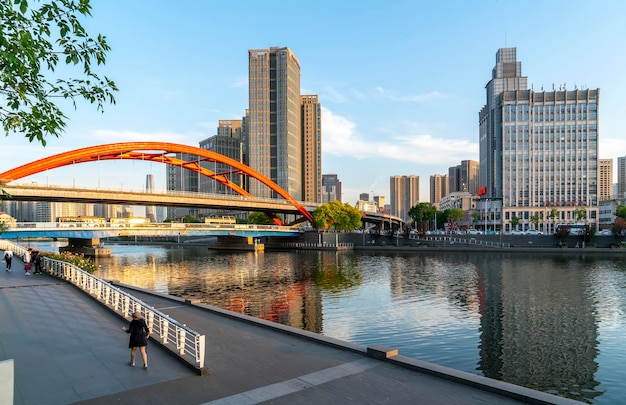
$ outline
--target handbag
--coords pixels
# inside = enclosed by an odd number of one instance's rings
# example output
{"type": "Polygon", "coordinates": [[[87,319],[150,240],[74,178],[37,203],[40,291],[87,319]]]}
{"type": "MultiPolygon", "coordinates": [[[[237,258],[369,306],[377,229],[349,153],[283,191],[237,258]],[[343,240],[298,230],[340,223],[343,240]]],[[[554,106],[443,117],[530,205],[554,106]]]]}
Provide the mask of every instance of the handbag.
{"type": "Polygon", "coordinates": [[[26,263],[24,266],[24,270],[26,271],[30,271],[31,269],[31,265],[30,263],[26,263]]]}

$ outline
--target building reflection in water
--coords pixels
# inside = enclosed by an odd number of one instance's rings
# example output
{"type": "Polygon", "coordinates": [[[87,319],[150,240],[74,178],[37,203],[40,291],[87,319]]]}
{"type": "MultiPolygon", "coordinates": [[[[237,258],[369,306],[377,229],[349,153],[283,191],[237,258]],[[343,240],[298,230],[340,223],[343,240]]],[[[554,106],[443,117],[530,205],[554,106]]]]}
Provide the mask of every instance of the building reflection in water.
{"type": "MultiPolygon", "coordinates": [[[[402,354],[477,373],[499,380],[589,402],[606,390],[597,380],[599,347],[599,324],[613,322],[617,331],[626,329],[620,316],[626,309],[624,294],[613,278],[623,275],[622,285],[626,286],[626,272],[605,269],[606,259],[597,266],[588,259],[560,258],[542,255],[526,256],[520,255],[455,253],[437,254],[362,254],[323,252],[293,252],[210,254],[204,249],[161,248],[155,252],[114,256],[102,262],[102,277],[202,302],[252,316],[362,344],[384,344],[399,347],[402,354]]],[[[615,265],[625,267],[622,261],[615,265]]]]}

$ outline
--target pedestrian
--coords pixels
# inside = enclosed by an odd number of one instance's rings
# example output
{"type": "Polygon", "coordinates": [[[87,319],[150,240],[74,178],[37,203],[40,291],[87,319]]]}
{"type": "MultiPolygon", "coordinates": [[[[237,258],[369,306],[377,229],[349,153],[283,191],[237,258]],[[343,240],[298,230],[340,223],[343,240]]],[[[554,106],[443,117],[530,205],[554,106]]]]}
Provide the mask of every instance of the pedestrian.
{"type": "Polygon", "coordinates": [[[32,254],[32,261],[31,259],[33,266],[34,274],[42,274],[41,261],[41,256],[39,251],[38,250],[34,250],[32,254]]]}
{"type": "Polygon", "coordinates": [[[124,327],[122,328],[128,333],[130,333],[129,348],[131,349],[129,366],[134,367],[135,365],[135,361],[136,349],[139,348],[142,357],[144,370],[148,368],[148,362],[146,350],[148,336],[150,332],[144,319],[139,311],[138,311],[133,314],[133,316],[128,328],[124,327]]]}
{"type": "Polygon", "coordinates": [[[6,250],[4,254],[4,258],[6,265],[6,271],[11,272],[11,267],[13,255],[13,252],[10,250],[6,250]]]}
{"type": "Polygon", "coordinates": [[[24,267],[25,275],[29,276],[32,274],[30,273],[31,267],[31,254],[32,248],[28,248],[26,252],[24,253],[23,258],[24,267]]]}

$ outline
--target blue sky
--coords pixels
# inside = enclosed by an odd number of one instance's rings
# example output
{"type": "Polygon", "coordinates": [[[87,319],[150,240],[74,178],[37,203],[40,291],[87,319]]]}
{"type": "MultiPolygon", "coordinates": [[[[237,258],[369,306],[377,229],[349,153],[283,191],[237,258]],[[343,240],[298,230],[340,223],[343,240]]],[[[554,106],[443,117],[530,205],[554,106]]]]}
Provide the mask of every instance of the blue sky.
{"type": "MultiPolygon", "coordinates": [[[[116,142],[148,140],[173,142],[197,146],[199,141],[215,134],[218,119],[240,119],[248,105],[247,49],[288,46],[300,60],[302,94],[318,94],[323,109],[322,132],[323,173],[337,173],[343,185],[343,201],[354,204],[361,192],[388,197],[390,175],[420,175],[422,201],[429,201],[429,175],[445,172],[465,159],[478,160],[478,113],[485,102],[485,85],[490,79],[498,47],[516,47],[523,73],[536,91],[559,86],[601,88],[599,115],[600,157],[615,158],[626,155],[626,81],[624,75],[626,40],[626,2],[608,1],[414,1],[272,1],[145,1],[93,0],[92,18],[83,20],[90,34],[105,34],[112,48],[106,64],[97,70],[115,81],[119,88],[116,105],[108,105],[102,115],[88,104],[80,103],[77,109],[64,109],[70,119],[63,137],[49,139],[45,148],[14,134],[0,138],[0,172],[49,155],[81,147],[116,142]]],[[[52,171],[25,179],[44,183],[143,188],[146,173],[154,173],[157,189],[165,188],[165,165],[134,162],[104,168],[91,163],[52,171]]]]}

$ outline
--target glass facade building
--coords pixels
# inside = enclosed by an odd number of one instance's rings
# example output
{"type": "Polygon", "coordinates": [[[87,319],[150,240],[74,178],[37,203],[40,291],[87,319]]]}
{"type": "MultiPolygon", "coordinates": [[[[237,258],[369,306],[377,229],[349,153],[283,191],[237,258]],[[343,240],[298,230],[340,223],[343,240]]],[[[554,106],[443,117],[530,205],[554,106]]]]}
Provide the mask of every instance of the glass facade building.
{"type": "Polygon", "coordinates": [[[498,51],[491,79],[487,86],[487,103],[479,113],[480,153],[480,185],[485,187],[484,201],[478,206],[483,210],[490,212],[501,210],[501,225],[505,231],[511,230],[510,222],[513,217],[518,218],[523,229],[530,228],[531,218],[541,217],[539,227],[551,233],[550,225],[559,222],[573,223],[582,220],[597,227],[599,190],[598,125],[599,90],[580,89],[568,90],[562,86],[557,90],[536,92],[527,88],[527,78],[521,75],[521,62],[516,61],[516,48],[503,48],[498,51]],[[553,207],[557,207],[558,218],[547,219],[553,207]]]}

